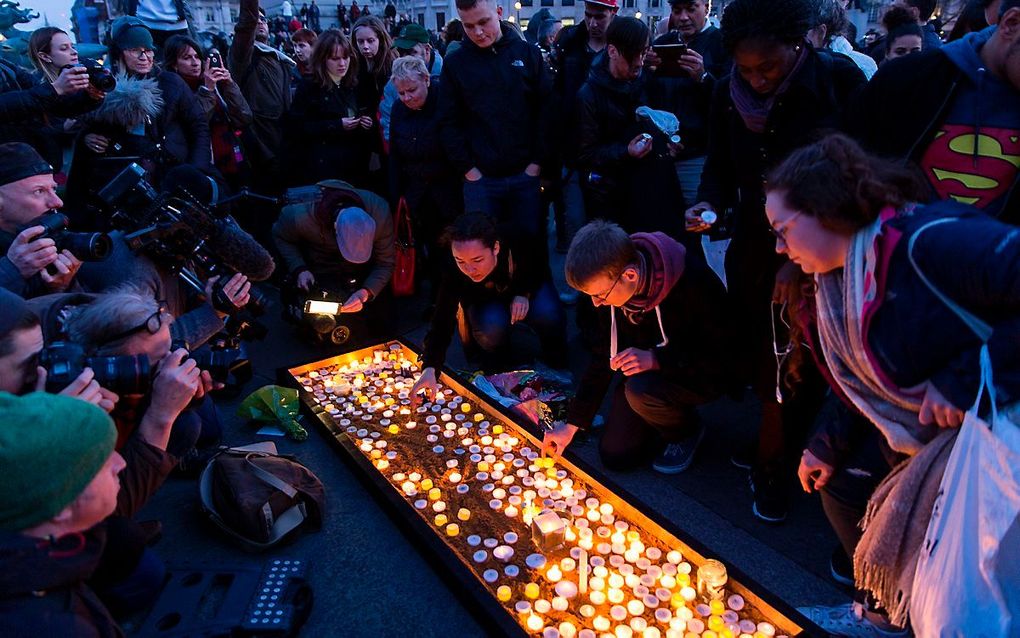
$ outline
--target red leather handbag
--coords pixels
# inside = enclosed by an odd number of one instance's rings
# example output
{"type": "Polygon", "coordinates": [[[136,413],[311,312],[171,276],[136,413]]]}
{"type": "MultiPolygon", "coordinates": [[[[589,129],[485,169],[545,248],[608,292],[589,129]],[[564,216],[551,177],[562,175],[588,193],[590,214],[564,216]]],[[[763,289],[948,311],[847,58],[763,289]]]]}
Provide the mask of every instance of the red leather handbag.
{"type": "Polygon", "coordinates": [[[396,240],[396,257],[392,283],[393,294],[398,297],[414,295],[415,285],[415,270],[416,254],[409,208],[405,199],[401,198],[398,204],[395,222],[396,240]]]}

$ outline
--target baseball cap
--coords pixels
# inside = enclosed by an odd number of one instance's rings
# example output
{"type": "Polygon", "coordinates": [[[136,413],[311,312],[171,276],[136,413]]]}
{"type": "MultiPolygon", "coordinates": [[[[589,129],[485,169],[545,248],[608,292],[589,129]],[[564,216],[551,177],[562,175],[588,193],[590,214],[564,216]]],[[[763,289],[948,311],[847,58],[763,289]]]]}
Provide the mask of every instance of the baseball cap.
{"type": "Polygon", "coordinates": [[[423,27],[416,23],[411,23],[406,25],[402,28],[398,37],[394,40],[393,47],[399,49],[411,49],[418,44],[427,44],[431,41],[428,31],[423,27]]]}
{"type": "Polygon", "coordinates": [[[359,207],[353,206],[341,210],[335,222],[337,244],[343,258],[349,262],[356,264],[361,264],[366,262],[371,258],[375,236],[376,226],[375,220],[363,209],[359,207]]]}

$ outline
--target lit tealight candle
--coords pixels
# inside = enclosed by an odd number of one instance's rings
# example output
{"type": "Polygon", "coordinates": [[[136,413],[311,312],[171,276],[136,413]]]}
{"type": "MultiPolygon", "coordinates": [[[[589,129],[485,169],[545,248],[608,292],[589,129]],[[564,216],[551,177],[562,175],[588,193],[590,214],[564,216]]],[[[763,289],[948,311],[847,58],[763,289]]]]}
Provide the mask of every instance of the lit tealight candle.
{"type": "Polygon", "coordinates": [[[562,579],[562,573],[560,569],[557,565],[552,565],[546,572],[546,578],[551,582],[556,583],[562,579]]]}
{"type": "Polygon", "coordinates": [[[493,555],[498,561],[507,562],[514,556],[514,549],[506,545],[500,545],[493,550],[493,555]]]}
{"type": "Polygon", "coordinates": [[[507,602],[511,599],[512,591],[510,587],[506,585],[502,585],[497,588],[497,599],[502,602],[507,602]]]}
{"type": "Polygon", "coordinates": [[[459,525],[455,523],[451,523],[446,526],[446,532],[447,536],[454,537],[459,535],[459,525]]]}
{"type": "Polygon", "coordinates": [[[462,477],[460,473],[456,472],[452,472],[448,477],[450,482],[453,483],[458,483],[461,481],[462,477]]]}
{"type": "Polygon", "coordinates": [[[578,590],[578,586],[571,581],[567,580],[562,580],[557,582],[554,589],[558,597],[561,597],[565,599],[571,599],[577,596],[578,590]]]}
{"type": "Polygon", "coordinates": [[[518,510],[515,506],[511,505],[504,510],[505,515],[512,518],[518,516],[518,510]]]}
{"type": "Polygon", "coordinates": [[[448,521],[448,517],[444,514],[436,514],[435,521],[436,526],[442,526],[446,525],[448,521]]]}
{"type": "Polygon", "coordinates": [[[470,519],[471,513],[469,509],[465,508],[460,508],[457,513],[457,518],[461,521],[467,521],[470,519]]]}
{"type": "Polygon", "coordinates": [[[533,599],[537,599],[540,594],[540,586],[536,583],[528,583],[525,587],[524,593],[526,597],[533,599]]]}
{"type": "Polygon", "coordinates": [[[535,614],[532,614],[528,616],[526,623],[527,628],[531,631],[536,632],[540,631],[544,627],[544,623],[543,619],[539,616],[535,614]]]}

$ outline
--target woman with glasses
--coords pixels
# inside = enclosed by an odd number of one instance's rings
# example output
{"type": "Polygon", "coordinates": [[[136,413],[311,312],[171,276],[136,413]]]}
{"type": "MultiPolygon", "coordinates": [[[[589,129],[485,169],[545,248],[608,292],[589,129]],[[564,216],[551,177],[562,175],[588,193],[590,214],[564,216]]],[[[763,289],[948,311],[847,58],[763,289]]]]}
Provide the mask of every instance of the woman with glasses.
{"type": "Polygon", "coordinates": [[[751,385],[762,407],[756,452],[734,455],[734,464],[751,469],[751,484],[754,494],[753,513],[760,519],[774,524],[785,520],[788,506],[788,487],[799,448],[820,402],[824,384],[806,371],[798,388],[776,387],[777,371],[788,339],[780,312],[800,286],[799,267],[774,251],[774,240],[765,217],[763,184],[765,175],[795,149],[813,140],[820,130],[837,127],[842,107],[865,81],[863,73],[849,58],[814,48],[804,37],[815,21],[811,0],[735,0],[727,5],[722,21],[723,44],[733,56],[733,72],[715,86],[710,122],[709,149],[696,204],[686,211],[687,229],[699,233],[711,229],[706,210],[721,216],[731,209],[732,239],[726,255],[726,274],[732,314],[738,321],[735,367],[743,383],[751,385]]]}
{"type": "Polygon", "coordinates": [[[545,262],[538,257],[542,254],[536,247],[517,240],[509,233],[500,231],[490,217],[481,213],[466,213],[445,230],[444,242],[448,245],[452,259],[447,260],[423,354],[423,372],[413,391],[414,396],[421,390],[434,397],[439,371],[442,367],[454,330],[458,331],[469,359],[477,359],[485,370],[504,368],[513,362],[510,356],[510,331],[515,323],[526,323],[537,333],[541,342],[543,359],[554,369],[566,366],[566,317],[545,262]]]}
{"type": "MultiPolygon", "coordinates": [[[[157,187],[166,171],[179,164],[188,164],[208,174],[213,172],[209,128],[202,109],[190,88],[178,74],[162,70],[156,65],[153,40],[149,29],[133,16],[116,19],[111,28],[110,63],[118,79],[116,89],[108,94],[102,106],[83,119],[83,129],[76,144],[67,195],[79,210],[122,169],[132,162],[138,162],[149,173],[148,177],[157,187]]],[[[81,220],[83,226],[96,224],[91,220],[81,220]]]]}
{"type": "Polygon", "coordinates": [[[906,625],[910,589],[899,591],[905,574],[911,578],[945,463],[966,411],[974,404],[981,382],[980,354],[985,336],[991,358],[997,403],[1006,407],[1020,400],[1020,245],[1017,230],[954,200],[920,206],[930,195],[921,175],[868,155],[851,139],[836,134],[794,153],[768,177],[766,218],[777,235],[775,249],[813,278],[818,339],[814,351],[823,361],[833,388],[853,410],[866,418],[851,425],[828,422],[804,451],[799,474],[805,490],[819,489],[826,512],[848,554],[854,556],[858,605],[811,610],[812,620],[834,635],[873,635],[906,625]],[[870,496],[883,473],[873,471],[862,481],[861,459],[869,455],[885,459],[885,472],[906,457],[910,462],[897,468],[896,476],[913,489],[884,491],[863,539],[858,526],[870,496]],[[965,312],[978,321],[964,321],[965,312]]]}

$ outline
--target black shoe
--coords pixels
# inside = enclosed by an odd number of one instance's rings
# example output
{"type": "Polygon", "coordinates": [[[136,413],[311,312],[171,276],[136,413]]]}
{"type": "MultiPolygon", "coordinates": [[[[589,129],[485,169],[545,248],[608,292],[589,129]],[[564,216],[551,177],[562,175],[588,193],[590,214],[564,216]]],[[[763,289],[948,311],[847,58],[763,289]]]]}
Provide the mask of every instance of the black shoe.
{"type": "Polygon", "coordinates": [[[854,587],[854,582],[853,566],[852,562],[841,545],[837,545],[833,551],[830,558],[830,573],[833,579],[839,583],[847,586],[854,587]]]}
{"type": "Polygon", "coordinates": [[[689,468],[693,461],[697,450],[703,438],[705,429],[702,424],[696,434],[681,442],[669,443],[663,451],[655,460],[652,467],[655,471],[665,474],[678,474],[689,468]]]}
{"type": "Polygon", "coordinates": [[[753,512],[756,517],[763,521],[774,524],[782,523],[786,518],[788,511],[788,499],[785,487],[777,475],[759,470],[752,470],[749,476],[749,481],[753,496],[753,512]]]}

